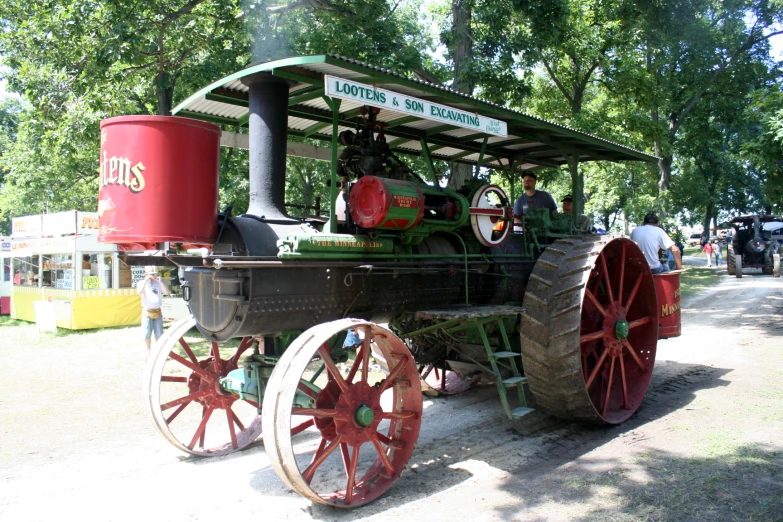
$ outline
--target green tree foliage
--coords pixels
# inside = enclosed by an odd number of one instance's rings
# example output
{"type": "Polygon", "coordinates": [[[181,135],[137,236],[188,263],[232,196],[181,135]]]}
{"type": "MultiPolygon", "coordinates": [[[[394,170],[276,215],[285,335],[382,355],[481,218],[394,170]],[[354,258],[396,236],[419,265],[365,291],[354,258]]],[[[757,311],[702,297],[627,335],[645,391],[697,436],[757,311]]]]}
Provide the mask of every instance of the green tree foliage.
{"type": "MultiPolygon", "coordinates": [[[[627,219],[637,221],[649,209],[665,210],[691,223],[716,222],[731,213],[757,211],[767,203],[783,211],[783,107],[778,66],[770,56],[769,37],[780,32],[783,10],[781,0],[657,0],[653,2],[618,0],[183,0],[145,2],[78,0],[6,1],[0,5],[0,43],[8,88],[24,95],[25,106],[0,106],[0,224],[13,215],[95,206],[99,123],[105,117],[129,114],[168,114],[174,104],[199,88],[254,61],[265,61],[290,55],[331,53],[351,57],[435,82],[660,155],[659,171],[642,164],[584,164],[570,174],[584,184],[584,208],[607,228],[618,227],[627,219]],[[429,52],[438,44],[444,52],[442,60],[429,52]]],[[[326,211],[328,164],[290,157],[288,161],[288,202],[311,207],[319,195],[326,211]]],[[[221,165],[221,208],[232,202],[236,214],[247,209],[247,152],[223,149],[221,165]]],[[[543,171],[542,185],[559,197],[572,190],[567,174],[543,171]]],[[[430,175],[417,160],[410,162],[428,180],[430,175]]],[[[448,166],[437,164],[438,174],[449,174],[448,166]]]]}
{"type": "Polygon", "coordinates": [[[663,197],[670,187],[675,144],[682,129],[696,119],[696,109],[709,97],[746,97],[753,90],[775,81],[769,70],[769,38],[777,33],[783,14],[783,10],[777,2],[742,0],[727,2],[712,0],[664,0],[637,4],[639,26],[634,47],[628,54],[617,58],[611,77],[616,83],[618,93],[623,91],[634,98],[649,111],[650,119],[660,127],[651,136],[654,151],[661,157],[659,189],[663,197]]]}
{"type": "Polygon", "coordinates": [[[756,174],[755,178],[761,185],[760,191],[764,194],[763,203],[770,206],[773,212],[779,214],[783,213],[783,93],[777,88],[773,88],[758,93],[746,107],[744,115],[749,128],[749,138],[741,143],[742,157],[750,170],[756,174]]]}

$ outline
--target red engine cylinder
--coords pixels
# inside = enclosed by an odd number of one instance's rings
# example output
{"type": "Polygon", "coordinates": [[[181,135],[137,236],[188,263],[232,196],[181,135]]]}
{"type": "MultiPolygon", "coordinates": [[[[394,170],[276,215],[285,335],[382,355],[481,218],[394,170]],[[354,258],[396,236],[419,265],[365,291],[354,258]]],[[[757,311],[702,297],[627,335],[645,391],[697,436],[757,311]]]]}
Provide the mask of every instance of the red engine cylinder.
{"type": "Polygon", "coordinates": [[[421,190],[414,184],[405,181],[380,178],[373,176],[364,176],[352,185],[350,195],[350,209],[351,217],[358,226],[365,228],[378,228],[396,230],[405,230],[417,225],[424,215],[424,196],[421,190]]]}
{"type": "Polygon", "coordinates": [[[99,241],[120,244],[127,249],[154,249],[159,242],[172,242],[192,244],[212,244],[217,233],[219,154],[221,129],[213,124],[185,118],[162,116],[122,116],[101,121],[100,189],[99,194],[99,241]]]}

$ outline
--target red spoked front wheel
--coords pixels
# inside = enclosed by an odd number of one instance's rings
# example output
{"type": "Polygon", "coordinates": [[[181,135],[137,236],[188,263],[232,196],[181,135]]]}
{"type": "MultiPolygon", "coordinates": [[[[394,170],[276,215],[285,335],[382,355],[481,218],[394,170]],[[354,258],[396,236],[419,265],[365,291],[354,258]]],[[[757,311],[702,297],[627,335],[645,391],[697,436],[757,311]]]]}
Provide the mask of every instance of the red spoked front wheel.
{"type": "Polygon", "coordinates": [[[388,490],[398,478],[412,454],[420,430],[422,409],[421,387],[415,363],[405,344],[390,331],[368,322],[345,319],[312,327],[294,341],[281,358],[270,378],[264,398],[264,441],[272,466],[284,482],[294,490],[315,502],[341,507],[356,507],[376,499],[388,490]],[[329,348],[342,333],[351,328],[363,330],[363,342],[354,359],[341,363],[335,361],[329,348]],[[388,372],[372,362],[372,350],[378,350],[388,365],[388,372]],[[292,441],[292,426],[307,426],[300,436],[292,441]]]}
{"type": "Polygon", "coordinates": [[[148,405],[156,427],[174,446],[188,453],[203,456],[219,456],[241,450],[257,439],[261,432],[261,417],[255,404],[222,391],[219,380],[238,367],[241,357],[252,352],[253,340],[248,337],[220,343],[209,341],[195,329],[196,319],[190,315],[174,323],[155,345],[145,372],[144,388],[148,398],[148,405]]]}

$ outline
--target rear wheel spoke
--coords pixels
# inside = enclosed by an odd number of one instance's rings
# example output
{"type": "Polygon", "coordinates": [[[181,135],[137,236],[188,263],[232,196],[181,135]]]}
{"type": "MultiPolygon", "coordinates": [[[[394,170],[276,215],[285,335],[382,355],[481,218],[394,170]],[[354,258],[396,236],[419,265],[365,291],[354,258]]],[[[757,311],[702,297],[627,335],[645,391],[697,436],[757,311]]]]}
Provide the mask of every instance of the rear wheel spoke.
{"type": "Polygon", "coordinates": [[[359,455],[361,445],[358,444],[353,447],[348,474],[345,495],[345,503],[350,505],[353,500],[353,492],[355,484],[359,455]]]}
{"type": "Polygon", "coordinates": [[[227,363],[228,367],[233,368],[237,368],[239,359],[244,352],[248,349],[252,347],[254,341],[252,336],[246,336],[241,340],[239,345],[235,353],[228,359],[227,363]]]}
{"type": "Polygon", "coordinates": [[[226,408],[226,412],[227,422],[229,430],[232,447],[236,449],[238,447],[237,438],[234,421],[233,414],[230,407],[226,408]]]}
{"type": "Polygon", "coordinates": [[[619,362],[621,373],[622,386],[623,394],[623,407],[628,409],[628,398],[626,377],[624,365],[624,356],[619,356],[619,362]]]}
{"type": "Polygon", "coordinates": [[[179,344],[180,344],[190,360],[197,365],[198,360],[187,342],[183,336],[179,340],[179,344]]]}
{"type": "Polygon", "coordinates": [[[609,314],[598,301],[593,293],[589,290],[585,288],[585,294],[586,296],[601,314],[601,315],[605,317],[609,314]]]}
{"type": "Polygon", "coordinates": [[[619,305],[622,306],[622,296],[623,290],[625,269],[626,251],[627,244],[624,242],[622,246],[621,263],[620,268],[618,290],[618,296],[617,300],[619,305]]]}
{"type": "Polygon", "coordinates": [[[646,366],[640,358],[627,339],[623,341],[623,345],[628,351],[636,362],[642,371],[646,371],[646,366]]]}
{"type": "Polygon", "coordinates": [[[318,352],[331,377],[337,384],[341,391],[344,393],[348,391],[348,385],[331,357],[330,350],[328,343],[324,343],[319,349],[318,352]]]}
{"type": "Polygon", "coordinates": [[[586,382],[585,386],[589,390],[597,375],[600,370],[603,363],[605,359],[609,352],[609,349],[604,349],[589,377],[586,382]]]}
{"type": "Polygon", "coordinates": [[[192,401],[187,401],[179,406],[165,421],[167,425],[174,421],[177,417],[192,401]]]}
{"type": "Polygon", "coordinates": [[[179,355],[172,352],[170,355],[170,358],[178,362],[184,366],[191,370],[210,382],[214,382],[214,376],[199,366],[185,359],[179,355]]]}
{"type": "Polygon", "coordinates": [[[164,404],[160,405],[160,410],[164,411],[173,407],[176,406],[189,403],[194,400],[204,397],[209,394],[209,390],[202,390],[179,398],[164,404]]]}
{"type": "Polygon", "coordinates": [[[645,317],[631,321],[628,324],[629,330],[643,325],[651,322],[652,318],[648,316],[649,317],[645,317]]]}
{"type": "Polygon", "coordinates": [[[616,356],[612,356],[610,367],[609,377],[607,382],[606,395],[603,410],[603,416],[606,417],[608,410],[611,397],[613,383],[614,369],[616,356]]]}
{"type": "Polygon", "coordinates": [[[208,407],[204,412],[202,419],[189,445],[191,449],[195,446],[197,441],[200,440],[202,447],[203,447],[206,428],[208,422],[214,409],[213,407],[208,407]]]}
{"type": "Polygon", "coordinates": [[[337,410],[331,409],[304,408],[294,408],[292,411],[292,415],[307,415],[315,417],[336,417],[338,414],[337,410]]]}
{"type": "Polygon", "coordinates": [[[368,327],[364,327],[364,336],[362,350],[362,382],[367,382],[369,374],[369,361],[371,349],[370,345],[371,341],[371,329],[368,327]]]}
{"type": "MultiPolygon", "coordinates": [[[[407,364],[407,358],[403,357],[397,364],[393,370],[389,374],[383,382],[379,389],[378,393],[380,394],[393,384],[396,379],[407,364]]],[[[389,363],[392,361],[388,361],[389,363]]]]}
{"type": "Polygon", "coordinates": [[[237,426],[240,430],[244,430],[245,428],[243,424],[232,409],[228,408],[231,413],[232,420],[237,426]]]}
{"type": "Polygon", "coordinates": [[[212,340],[211,345],[211,352],[212,356],[217,364],[217,368],[221,368],[223,364],[220,353],[218,343],[212,340]]]}
{"type": "Polygon", "coordinates": [[[162,376],[160,380],[162,382],[170,382],[183,383],[187,383],[187,378],[183,376],[162,376]]]}
{"type": "Polygon", "coordinates": [[[625,307],[629,311],[634,302],[635,297],[638,291],[642,281],[644,273],[640,273],[629,296],[628,301],[625,307]]]}
{"type": "Polygon", "coordinates": [[[614,300],[610,277],[607,266],[606,259],[605,255],[602,252],[601,257],[600,255],[603,268],[603,278],[606,285],[607,294],[609,299],[609,305],[614,304],[614,300]]]}
{"type": "Polygon", "coordinates": [[[291,429],[291,435],[293,436],[315,425],[314,419],[310,419],[296,426],[291,429]]]}
{"type": "Polygon", "coordinates": [[[376,435],[372,436],[370,440],[375,448],[378,455],[389,474],[393,476],[396,472],[388,457],[386,449],[381,444],[380,438],[377,433],[376,435]]]}
{"type": "Polygon", "coordinates": [[[606,334],[604,330],[600,330],[593,333],[580,336],[580,344],[605,338],[606,334]]]}
{"type": "Polygon", "coordinates": [[[323,447],[326,442],[325,438],[314,456],[312,463],[308,467],[302,474],[303,479],[309,484],[310,484],[315,473],[318,468],[335,449],[340,446],[342,439],[342,433],[327,446],[323,447]]]}

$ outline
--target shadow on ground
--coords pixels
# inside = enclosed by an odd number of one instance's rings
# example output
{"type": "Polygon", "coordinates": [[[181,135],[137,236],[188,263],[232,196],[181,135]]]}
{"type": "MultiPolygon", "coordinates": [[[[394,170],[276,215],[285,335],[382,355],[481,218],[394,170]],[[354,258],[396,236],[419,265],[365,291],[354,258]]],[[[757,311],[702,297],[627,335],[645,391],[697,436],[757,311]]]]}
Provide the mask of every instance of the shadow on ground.
{"type": "MultiPolygon", "coordinates": [[[[727,385],[721,377],[731,370],[662,360],[657,364],[648,395],[637,414],[620,426],[601,427],[587,426],[560,420],[538,411],[512,423],[505,418],[496,396],[490,397],[493,407],[488,415],[479,415],[478,423],[460,425],[458,431],[450,430],[451,424],[441,422],[435,436],[419,443],[410,464],[415,469],[408,469],[385,496],[370,505],[350,511],[317,505],[307,510],[314,518],[332,520],[358,520],[409,504],[460,484],[472,477],[472,473],[458,465],[466,461],[483,461],[490,467],[508,472],[511,476],[508,487],[513,496],[521,498],[519,504],[499,513],[498,518],[507,519],[523,510],[551,501],[553,496],[562,495],[567,501],[573,495],[576,503],[591,496],[589,487],[572,488],[568,477],[545,488],[530,488],[529,484],[539,483],[561,466],[575,460],[611,440],[629,433],[654,419],[679,409],[692,402],[696,391],[727,385]]],[[[443,401],[424,411],[423,425],[438,414],[437,407],[454,410],[455,421],[463,410],[471,407],[471,399],[487,394],[487,389],[476,389],[443,401]]],[[[661,468],[661,461],[667,459],[667,455],[649,455],[649,463],[662,469],[675,469],[680,465],[672,460],[661,468]]],[[[573,479],[581,483],[585,482],[580,471],[573,479]]],[[[482,401],[474,402],[473,406],[483,405],[482,401]]]]}
{"type": "MultiPolygon", "coordinates": [[[[779,447],[752,444],[740,446],[731,451],[704,458],[691,458],[666,451],[655,450],[637,454],[632,463],[619,462],[615,459],[592,459],[587,462],[579,462],[540,480],[523,480],[524,474],[518,474],[504,485],[504,489],[513,492],[519,499],[518,503],[495,510],[496,519],[509,520],[523,512],[555,504],[566,519],[582,521],[605,520],[664,520],[688,521],[783,520],[783,450],[779,447]]],[[[550,512],[540,516],[524,516],[524,520],[550,520],[558,517],[550,512]]]]}

